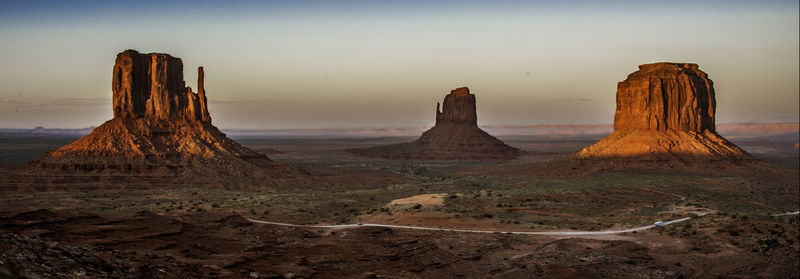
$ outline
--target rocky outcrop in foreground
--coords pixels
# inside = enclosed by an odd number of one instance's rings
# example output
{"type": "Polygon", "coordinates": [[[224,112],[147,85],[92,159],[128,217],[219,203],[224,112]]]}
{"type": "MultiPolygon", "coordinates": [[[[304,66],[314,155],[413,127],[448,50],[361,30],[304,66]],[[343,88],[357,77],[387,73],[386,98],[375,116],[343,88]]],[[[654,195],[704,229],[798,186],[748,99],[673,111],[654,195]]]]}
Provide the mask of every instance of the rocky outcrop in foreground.
{"type": "Polygon", "coordinates": [[[88,135],[72,143],[50,152],[38,160],[31,163],[35,169],[48,173],[131,174],[188,177],[206,177],[237,176],[269,179],[291,173],[290,169],[272,161],[264,155],[253,151],[228,138],[211,123],[203,81],[204,77],[203,67],[199,67],[197,93],[185,85],[183,78],[183,65],[181,60],[166,54],[155,53],[141,54],[131,49],[118,54],[113,70],[113,106],[114,118],[97,127],[88,135]]]}
{"type": "Polygon", "coordinates": [[[471,93],[466,86],[452,90],[445,98],[440,110],[440,104],[437,103],[435,126],[423,133],[415,142],[347,150],[350,152],[361,156],[394,159],[429,160],[498,160],[513,159],[522,154],[520,150],[507,145],[498,139],[482,130],[477,126],[476,102],[475,95],[471,93]]]}
{"type": "Polygon", "coordinates": [[[626,80],[618,83],[617,96],[617,106],[614,123],[614,132],[594,145],[588,147],[576,154],[576,158],[632,162],[667,162],[685,165],[701,162],[715,161],[738,162],[755,160],[749,154],[716,133],[715,128],[715,94],[713,83],[704,72],[700,70],[696,64],[663,62],[650,64],[640,65],[639,70],[629,75],[626,80]]]}

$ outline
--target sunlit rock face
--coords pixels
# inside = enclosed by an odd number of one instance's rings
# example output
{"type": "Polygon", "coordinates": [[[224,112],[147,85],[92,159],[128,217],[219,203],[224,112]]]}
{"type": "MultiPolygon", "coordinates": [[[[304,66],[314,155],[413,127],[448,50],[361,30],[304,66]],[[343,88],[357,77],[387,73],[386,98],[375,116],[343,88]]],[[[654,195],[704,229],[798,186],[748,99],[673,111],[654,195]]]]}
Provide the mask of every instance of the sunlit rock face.
{"type": "Polygon", "coordinates": [[[470,93],[467,87],[461,87],[453,90],[446,96],[441,106],[437,103],[435,126],[423,133],[420,138],[413,142],[408,143],[348,150],[352,153],[363,156],[393,159],[435,160],[504,160],[516,158],[522,153],[519,149],[507,145],[500,140],[480,129],[477,125],[476,100],[475,95],[470,93]]]}
{"type": "Polygon", "coordinates": [[[66,173],[81,172],[147,174],[215,177],[220,176],[240,176],[269,178],[293,173],[291,169],[274,162],[264,155],[251,150],[228,138],[211,123],[204,86],[204,74],[202,66],[198,70],[198,94],[184,84],[182,61],[167,54],[157,53],[142,54],[132,49],[118,54],[113,70],[112,90],[114,118],[97,127],[89,135],[49,153],[32,163],[40,169],[49,171],[58,170],[66,173]]]}
{"type": "Polygon", "coordinates": [[[616,97],[617,105],[614,122],[614,132],[597,143],[584,149],[576,154],[576,158],[636,162],[648,161],[655,162],[669,162],[669,164],[690,165],[700,162],[717,161],[739,162],[755,160],[754,158],[716,133],[715,128],[715,94],[713,83],[708,77],[695,63],[662,63],[640,65],[639,70],[629,75],[626,80],[619,82],[616,97]]]}
{"type": "Polygon", "coordinates": [[[146,118],[161,120],[193,120],[207,122],[211,122],[207,107],[207,101],[203,84],[204,74],[202,66],[198,70],[198,93],[194,93],[190,87],[186,87],[183,77],[183,65],[181,59],[173,57],[167,54],[156,53],[142,54],[134,50],[127,50],[117,55],[113,71],[112,85],[113,97],[113,108],[114,116],[127,119],[146,118]]]}
{"type": "Polygon", "coordinates": [[[639,65],[639,70],[629,75],[626,80],[618,83],[616,102],[617,106],[614,123],[615,131],[627,129],[635,129],[658,130],[662,131],[671,130],[701,132],[706,130],[715,131],[714,113],[716,104],[713,83],[703,71],[699,70],[697,64],[685,63],[655,63],[639,65]]]}

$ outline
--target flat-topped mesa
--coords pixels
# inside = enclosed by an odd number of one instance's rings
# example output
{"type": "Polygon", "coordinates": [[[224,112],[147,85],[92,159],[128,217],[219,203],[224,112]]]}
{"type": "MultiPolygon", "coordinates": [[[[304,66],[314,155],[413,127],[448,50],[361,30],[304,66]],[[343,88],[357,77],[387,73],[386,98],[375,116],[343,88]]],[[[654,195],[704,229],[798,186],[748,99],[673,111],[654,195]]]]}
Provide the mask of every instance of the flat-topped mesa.
{"type": "Polygon", "coordinates": [[[199,94],[192,92],[191,87],[186,87],[183,75],[183,65],[181,59],[173,57],[167,54],[155,53],[143,54],[133,50],[128,50],[118,54],[114,65],[112,83],[114,117],[127,119],[146,118],[157,120],[182,120],[211,122],[207,107],[207,101],[203,84],[203,70],[201,66],[198,70],[198,86],[199,94]]]}
{"type": "Polygon", "coordinates": [[[639,70],[629,75],[626,80],[618,83],[614,129],[618,131],[628,129],[658,130],[662,131],[671,130],[699,132],[706,131],[715,131],[715,94],[712,82],[704,72],[699,69],[697,64],[689,63],[674,63],[663,62],[640,65],[639,70]]]}
{"type": "Polygon", "coordinates": [[[577,158],[608,162],[612,162],[612,167],[629,167],[635,165],[676,166],[686,166],[698,164],[721,164],[751,162],[757,160],[746,152],[717,134],[715,130],[715,93],[713,85],[707,74],[700,70],[696,64],[664,62],[640,65],[638,71],[632,73],[623,81],[618,83],[616,98],[617,105],[614,122],[614,132],[593,145],[586,148],[576,154],[577,158]],[[614,162],[623,162],[617,166],[614,162]]]}
{"type": "Polygon", "coordinates": [[[445,123],[464,123],[477,126],[476,102],[475,95],[471,94],[467,87],[461,87],[453,90],[445,97],[441,111],[439,111],[439,103],[437,103],[436,120],[436,124],[445,123]]]}

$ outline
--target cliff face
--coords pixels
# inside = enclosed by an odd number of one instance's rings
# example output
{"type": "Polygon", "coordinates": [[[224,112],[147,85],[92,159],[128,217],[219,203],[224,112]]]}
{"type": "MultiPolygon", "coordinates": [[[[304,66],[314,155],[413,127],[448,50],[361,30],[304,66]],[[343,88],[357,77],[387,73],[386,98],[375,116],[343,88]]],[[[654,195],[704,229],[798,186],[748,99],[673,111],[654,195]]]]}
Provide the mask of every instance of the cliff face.
{"type": "Polygon", "coordinates": [[[597,143],[584,149],[576,154],[577,158],[611,161],[623,161],[630,163],[647,161],[654,162],[666,162],[670,165],[691,165],[703,162],[738,162],[756,160],[748,154],[716,133],[714,116],[716,104],[713,83],[704,72],[700,70],[696,64],[684,63],[654,63],[639,66],[639,70],[629,75],[626,80],[618,83],[617,96],[617,106],[614,122],[614,132],[597,143]]]}
{"type": "Polygon", "coordinates": [[[442,108],[442,111],[439,111],[439,103],[437,103],[436,120],[436,124],[445,123],[463,123],[477,126],[476,100],[475,95],[471,94],[467,87],[461,87],[453,90],[445,97],[442,108]]]}
{"type": "Polygon", "coordinates": [[[207,102],[203,83],[204,75],[202,66],[198,70],[198,86],[199,94],[192,91],[190,87],[186,86],[183,77],[183,66],[182,61],[167,54],[154,53],[142,54],[134,50],[128,50],[117,55],[113,71],[112,85],[113,97],[113,108],[114,116],[127,119],[146,118],[157,120],[181,120],[211,122],[207,107],[207,102]]]}
{"type": "Polygon", "coordinates": [[[706,130],[714,131],[715,95],[712,81],[708,79],[707,74],[700,70],[696,64],[684,63],[654,63],[639,66],[639,70],[629,75],[626,80],[618,83],[617,96],[617,106],[614,122],[615,131],[631,129],[657,130],[661,131],[672,130],[701,132],[706,130]]]}
{"type": "Polygon", "coordinates": [[[413,142],[409,143],[358,149],[350,149],[349,152],[362,156],[395,159],[434,160],[504,160],[517,158],[522,152],[518,149],[507,145],[500,140],[480,129],[477,125],[476,100],[475,95],[471,94],[467,87],[461,87],[453,90],[446,96],[440,110],[440,106],[437,102],[435,126],[423,133],[420,138],[413,142]]]}

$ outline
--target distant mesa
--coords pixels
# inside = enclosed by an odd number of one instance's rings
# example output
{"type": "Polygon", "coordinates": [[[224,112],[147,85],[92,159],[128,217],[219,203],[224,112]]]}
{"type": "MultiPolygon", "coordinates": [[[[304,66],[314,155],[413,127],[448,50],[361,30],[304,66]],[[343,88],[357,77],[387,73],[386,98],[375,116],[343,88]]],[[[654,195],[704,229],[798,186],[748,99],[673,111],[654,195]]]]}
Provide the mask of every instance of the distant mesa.
{"type": "Polygon", "coordinates": [[[242,176],[253,177],[275,177],[289,172],[289,168],[272,161],[264,155],[249,149],[228,138],[212,124],[207,105],[203,67],[198,68],[198,81],[196,93],[184,83],[182,60],[166,54],[156,53],[143,54],[133,50],[128,50],[118,54],[113,70],[112,84],[114,117],[92,131],[89,135],[49,153],[31,164],[42,170],[59,170],[65,173],[83,172],[92,173],[120,173],[154,175],[164,174],[194,177],[242,176]]]}
{"type": "Polygon", "coordinates": [[[717,134],[715,126],[715,93],[712,81],[708,78],[707,74],[699,69],[697,64],[661,62],[657,63],[640,65],[639,70],[629,75],[626,80],[619,82],[616,97],[616,110],[614,122],[614,132],[597,143],[578,152],[575,157],[582,159],[597,159],[611,161],[636,162],[670,162],[670,164],[687,165],[703,162],[715,161],[738,162],[756,160],[752,156],[717,134]]]}
{"type": "Polygon", "coordinates": [[[476,100],[467,87],[453,89],[445,98],[443,104],[437,103],[436,114],[436,122],[435,126],[423,133],[415,142],[356,149],[350,149],[347,151],[361,156],[393,159],[430,160],[478,160],[482,159],[497,160],[503,160],[516,158],[521,154],[521,150],[507,145],[500,140],[480,129],[477,125],[476,100]]]}

